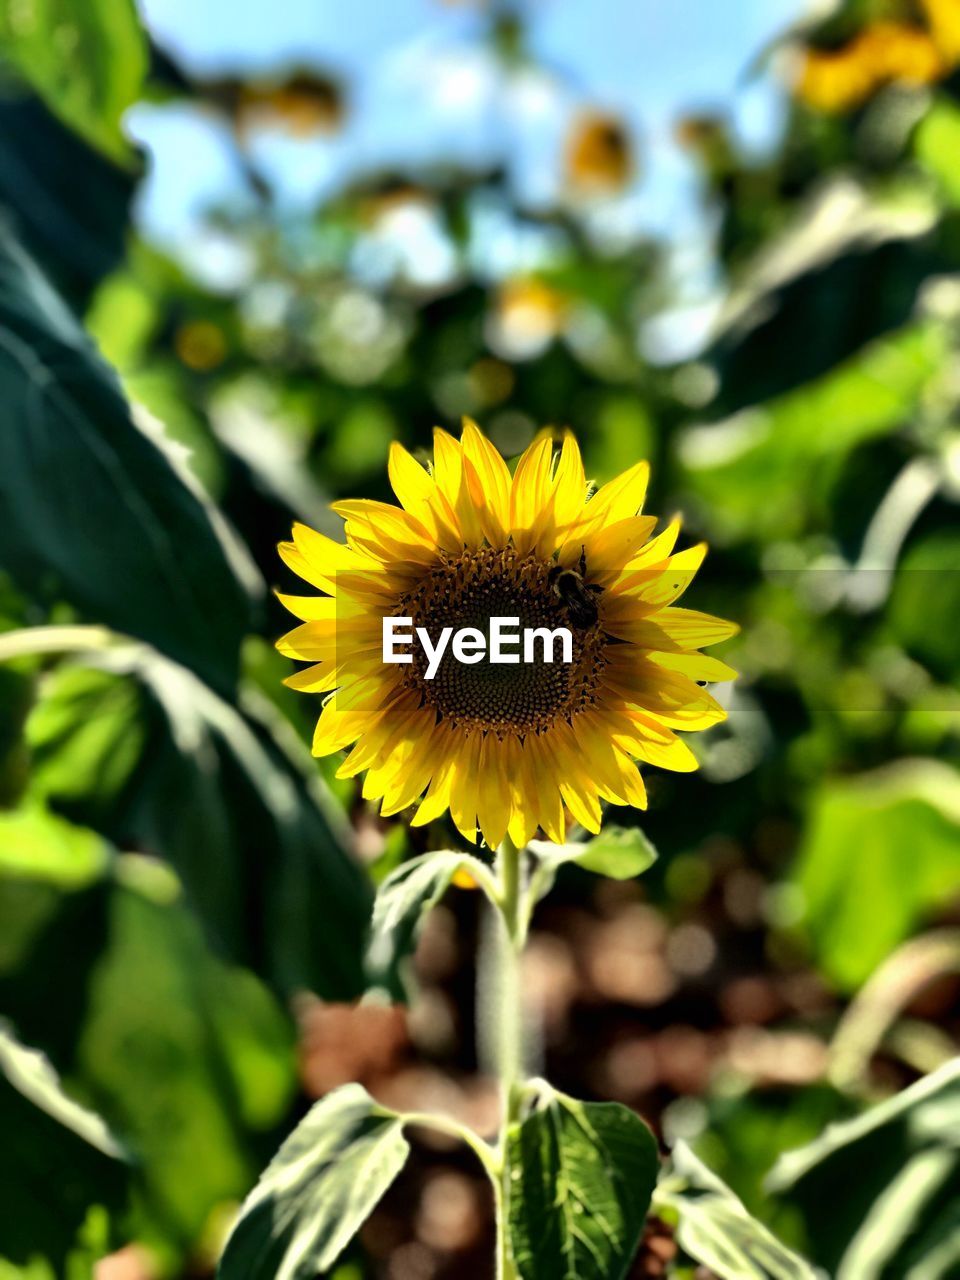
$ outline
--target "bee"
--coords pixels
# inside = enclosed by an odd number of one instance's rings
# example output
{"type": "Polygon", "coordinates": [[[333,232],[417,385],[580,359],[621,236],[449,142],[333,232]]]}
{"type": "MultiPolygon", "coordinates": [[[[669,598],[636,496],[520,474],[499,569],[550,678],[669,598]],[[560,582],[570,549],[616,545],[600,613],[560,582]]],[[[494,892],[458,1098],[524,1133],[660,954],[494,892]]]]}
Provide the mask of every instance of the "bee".
{"type": "Polygon", "coordinates": [[[566,608],[571,622],[577,628],[583,630],[596,624],[599,616],[597,597],[603,590],[599,585],[583,582],[586,571],[585,548],[582,547],[578,570],[558,564],[551,568],[548,575],[548,583],[566,608]]]}

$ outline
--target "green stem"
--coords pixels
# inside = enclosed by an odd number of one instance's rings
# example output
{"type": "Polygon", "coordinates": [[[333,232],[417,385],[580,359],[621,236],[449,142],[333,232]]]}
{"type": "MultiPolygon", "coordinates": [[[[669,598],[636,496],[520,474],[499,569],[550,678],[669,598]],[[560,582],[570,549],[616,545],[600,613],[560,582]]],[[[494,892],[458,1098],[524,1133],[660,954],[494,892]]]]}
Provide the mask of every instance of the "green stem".
{"type": "Polygon", "coordinates": [[[31,655],[49,654],[79,650],[101,650],[110,648],[124,639],[105,627],[96,625],[52,625],[14,630],[0,635],[0,662],[31,655]]]}
{"type": "Polygon", "coordinates": [[[502,1124],[498,1148],[500,1178],[496,1196],[498,1280],[516,1280],[516,1270],[510,1253],[506,1215],[510,1173],[507,1158],[508,1131],[519,1119],[524,1073],[523,1037],[523,1015],[519,965],[526,932],[525,903],[522,881],[522,854],[507,837],[498,851],[496,868],[499,881],[499,917],[497,921],[495,958],[497,974],[495,991],[497,1028],[496,1045],[502,1104],[502,1124]]]}
{"type": "Polygon", "coordinates": [[[445,1133],[462,1141],[475,1153],[486,1172],[493,1179],[499,1178],[499,1163],[493,1150],[481,1136],[467,1126],[447,1116],[434,1113],[408,1112],[403,1115],[403,1125],[426,1128],[445,1133]]]}

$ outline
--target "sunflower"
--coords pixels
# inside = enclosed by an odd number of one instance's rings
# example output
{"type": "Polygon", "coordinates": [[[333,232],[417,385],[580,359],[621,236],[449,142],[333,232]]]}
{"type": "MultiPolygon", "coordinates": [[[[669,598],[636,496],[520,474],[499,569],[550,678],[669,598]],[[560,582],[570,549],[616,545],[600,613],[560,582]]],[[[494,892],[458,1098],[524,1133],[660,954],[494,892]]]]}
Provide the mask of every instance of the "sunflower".
{"type": "Polygon", "coordinates": [[[567,432],[558,449],[550,432],[537,436],[511,473],[502,457],[472,422],[466,421],[460,442],[438,428],[432,466],[426,470],[398,443],[389,452],[389,477],[400,507],[366,499],[333,504],[346,526],[343,544],[298,523],[278,551],[289,568],[325,595],[278,596],[302,623],[278,642],[280,653],[312,663],[285,682],[297,690],[327,694],[312,743],[317,757],[351,748],[338,771],[339,778],[366,772],[362,794],[388,816],[417,804],[413,825],[424,825],[448,810],[464,838],[497,847],[507,834],[516,845],[526,844],[539,827],[554,842],[565,838],[567,812],[590,832],[600,830],[602,801],[646,807],[646,792],[637,762],[677,771],[695,770],[698,761],[676,731],[706,729],[726,714],[702,685],[736,675],[726,664],[697,650],[735,635],[736,625],[675,604],[706,554],[704,544],[674,553],[680,525],[676,519],[654,537],[657,518],[641,514],[650,468],[642,461],[591,493],[575,438],[567,432]],[[573,660],[505,665],[482,660],[467,664],[447,650],[432,679],[417,647],[403,666],[383,661],[383,618],[409,618],[435,641],[444,627],[487,629],[496,616],[518,618],[522,627],[568,628],[573,660]]]}

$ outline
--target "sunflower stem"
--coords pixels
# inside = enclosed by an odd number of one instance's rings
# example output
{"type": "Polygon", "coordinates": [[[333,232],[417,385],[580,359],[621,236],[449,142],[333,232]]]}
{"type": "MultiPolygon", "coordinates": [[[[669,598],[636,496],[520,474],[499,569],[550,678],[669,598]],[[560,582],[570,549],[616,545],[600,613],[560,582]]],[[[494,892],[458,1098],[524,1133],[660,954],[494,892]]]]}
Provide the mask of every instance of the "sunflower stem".
{"type": "Polygon", "coordinates": [[[507,1216],[511,1170],[507,1156],[509,1131],[519,1121],[524,1075],[524,1041],[523,1012],[519,968],[526,932],[527,903],[523,885],[523,854],[508,837],[498,849],[496,869],[499,883],[499,916],[492,959],[496,967],[495,1002],[496,1034],[496,1063],[500,1081],[502,1121],[498,1147],[499,1181],[496,1198],[497,1250],[497,1280],[516,1280],[517,1272],[510,1251],[507,1216]]]}

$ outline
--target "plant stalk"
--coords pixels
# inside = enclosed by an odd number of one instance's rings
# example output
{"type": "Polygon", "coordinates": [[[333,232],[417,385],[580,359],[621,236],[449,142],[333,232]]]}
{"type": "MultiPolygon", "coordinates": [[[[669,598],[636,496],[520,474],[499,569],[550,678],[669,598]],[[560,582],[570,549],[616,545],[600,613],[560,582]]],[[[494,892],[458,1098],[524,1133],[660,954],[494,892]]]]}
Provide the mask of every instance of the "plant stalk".
{"type": "Polygon", "coordinates": [[[499,908],[493,957],[496,965],[495,1001],[497,1068],[500,1082],[502,1122],[498,1148],[499,1184],[496,1199],[497,1251],[497,1280],[516,1280],[517,1274],[510,1252],[507,1217],[510,1173],[507,1157],[508,1130],[519,1120],[524,1076],[523,1013],[520,979],[520,961],[526,930],[522,876],[522,854],[507,836],[498,850],[496,868],[499,887],[499,908]]]}

